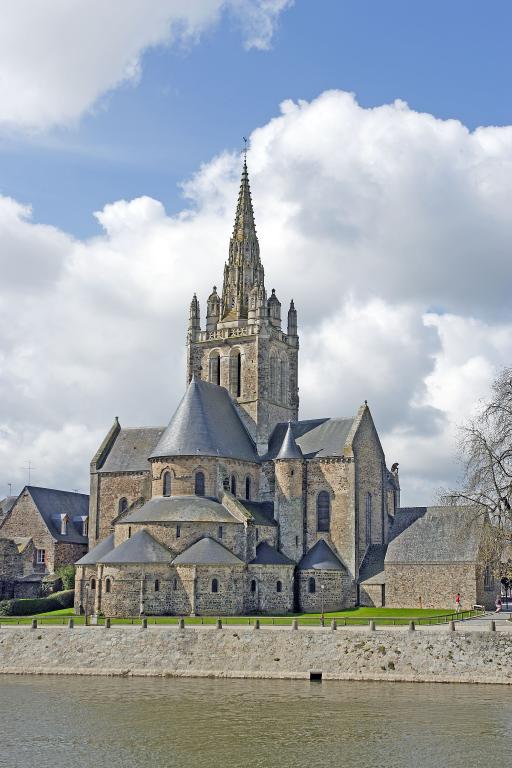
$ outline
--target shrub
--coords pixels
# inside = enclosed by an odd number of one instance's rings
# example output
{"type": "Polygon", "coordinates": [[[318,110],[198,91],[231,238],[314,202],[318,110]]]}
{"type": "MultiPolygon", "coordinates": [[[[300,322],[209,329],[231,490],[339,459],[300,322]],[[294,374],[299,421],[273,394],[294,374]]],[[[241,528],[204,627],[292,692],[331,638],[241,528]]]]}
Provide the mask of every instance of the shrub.
{"type": "Polygon", "coordinates": [[[74,603],[74,590],[68,590],[56,593],[48,597],[42,598],[16,599],[0,601],[0,616],[24,616],[47,612],[72,607],[74,603]]]}
{"type": "Polygon", "coordinates": [[[73,564],[68,564],[58,569],[56,573],[58,577],[60,577],[62,584],[62,590],[73,590],[75,583],[75,568],[73,564]]]}

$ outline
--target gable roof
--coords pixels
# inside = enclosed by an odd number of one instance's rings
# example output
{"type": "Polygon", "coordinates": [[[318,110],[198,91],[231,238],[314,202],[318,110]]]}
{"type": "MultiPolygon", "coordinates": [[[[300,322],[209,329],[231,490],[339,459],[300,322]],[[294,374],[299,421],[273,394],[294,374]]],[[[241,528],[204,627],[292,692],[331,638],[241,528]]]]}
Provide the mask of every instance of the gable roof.
{"type": "Polygon", "coordinates": [[[213,498],[190,495],[189,496],[153,497],[140,507],[134,510],[120,520],[118,524],[161,522],[197,522],[232,523],[241,524],[241,521],[234,517],[223,505],[213,498]]]}
{"type": "Polygon", "coordinates": [[[158,442],[165,429],[164,427],[143,427],[139,428],[121,428],[118,433],[108,455],[98,471],[106,473],[149,471],[150,467],[148,458],[158,442]]]}
{"type": "Polygon", "coordinates": [[[279,452],[275,458],[279,460],[302,459],[303,457],[302,452],[295,439],[293,434],[291,422],[288,425],[285,436],[281,445],[279,452]]]}
{"type": "Polygon", "coordinates": [[[131,563],[135,564],[154,563],[170,563],[172,558],[172,553],[155,539],[145,529],[141,529],[131,537],[116,547],[106,554],[100,557],[97,562],[105,564],[112,564],[131,563]]]}
{"type": "Polygon", "coordinates": [[[312,569],[319,570],[337,570],[342,571],[346,570],[345,566],[324,540],[320,539],[316,543],[301,560],[298,565],[298,570],[308,570],[312,569]]]}
{"type": "Polygon", "coordinates": [[[271,546],[266,542],[261,542],[256,549],[256,557],[249,563],[252,565],[288,565],[295,566],[294,562],[283,554],[271,546]]]}
{"type": "Polygon", "coordinates": [[[238,565],[243,564],[243,561],[218,542],[210,537],[203,537],[174,558],[173,565],[197,564],[212,565],[238,565]]]}
{"type": "Polygon", "coordinates": [[[477,507],[469,506],[442,507],[402,508],[397,511],[390,533],[390,540],[385,558],[385,563],[440,563],[473,562],[477,560],[484,530],[485,521],[484,516],[477,507]]]}
{"type": "MultiPolygon", "coordinates": [[[[300,449],[304,458],[327,457],[342,456],[347,439],[356,417],[348,418],[329,418],[299,421],[290,424],[291,431],[297,445],[300,449]]],[[[275,459],[278,455],[285,439],[288,423],[283,422],[277,424],[270,437],[268,452],[263,460],[275,459]]]]}
{"type": "Polygon", "coordinates": [[[239,459],[254,462],[259,461],[254,443],[238,414],[229,394],[225,388],[198,379],[193,377],[169,424],[149,458],[158,458],[181,455],[197,455],[216,456],[239,459]]]}
{"type": "MultiPolygon", "coordinates": [[[[83,520],[89,516],[89,496],[85,494],[31,486],[26,486],[18,498],[27,490],[51,535],[55,540],[72,543],[87,544],[89,539],[81,533],[83,520]],[[66,535],[61,533],[60,523],[63,516],[68,518],[66,535]]],[[[15,509],[15,505],[12,506],[11,515],[15,509]]]]}
{"type": "Polygon", "coordinates": [[[387,544],[373,544],[368,547],[359,571],[359,582],[381,584],[385,583],[384,562],[387,548],[387,544]]]}
{"type": "Polygon", "coordinates": [[[111,534],[100,542],[75,563],[75,565],[94,565],[105,555],[111,551],[114,547],[114,534],[111,534]]]}

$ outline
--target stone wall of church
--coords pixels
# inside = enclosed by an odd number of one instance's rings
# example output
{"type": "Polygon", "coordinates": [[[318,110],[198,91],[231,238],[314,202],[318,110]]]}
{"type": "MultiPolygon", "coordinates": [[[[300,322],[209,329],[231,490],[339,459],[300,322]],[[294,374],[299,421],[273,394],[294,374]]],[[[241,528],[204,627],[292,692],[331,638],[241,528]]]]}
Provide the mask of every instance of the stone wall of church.
{"type": "Polygon", "coordinates": [[[53,570],[55,571],[64,566],[69,564],[73,564],[87,553],[88,548],[87,544],[83,544],[60,541],[56,541],[54,547],[54,551],[53,570]]]}
{"type": "Polygon", "coordinates": [[[361,564],[369,544],[385,543],[385,507],[386,503],[384,482],[385,464],[385,458],[369,410],[365,409],[360,424],[353,441],[353,449],[356,465],[356,483],[357,517],[356,525],[357,537],[357,568],[361,564]],[[367,494],[371,494],[371,528],[367,531],[366,516],[367,494]]]}
{"type": "Polygon", "coordinates": [[[359,590],[359,605],[369,607],[382,607],[386,605],[385,586],[384,584],[361,584],[359,590]]]}
{"type": "Polygon", "coordinates": [[[348,573],[343,571],[328,570],[323,571],[313,569],[297,571],[299,604],[301,612],[320,613],[322,609],[326,612],[340,610],[354,606],[355,602],[353,583],[348,573]],[[314,592],[311,591],[310,579],[314,579],[314,592]]]}
{"type": "Polygon", "coordinates": [[[483,604],[490,608],[494,605],[495,595],[491,592],[486,593],[477,588],[477,569],[474,563],[406,564],[389,564],[385,563],[386,582],[385,595],[386,607],[397,608],[414,608],[418,607],[440,609],[455,608],[455,597],[458,592],[461,596],[461,602],[464,609],[472,608],[474,604],[483,604]]]}
{"type": "MultiPolygon", "coordinates": [[[[112,533],[113,529],[112,521],[118,516],[120,499],[126,498],[129,505],[142,498],[148,500],[151,495],[151,483],[149,471],[138,473],[134,472],[113,474],[99,474],[90,476],[97,484],[97,509],[92,502],[90,509],[89,534],[89,547],[91,548],[112,533]]],[[[91,491],[91,498],[95,495],[91,491]]]]}
{"type": "Polygon", "coordinates": [[[249,476],[251,483],[251,500],[258,500],[259,486],[259,466],[250,462],[223,458],[190,456],[190,457],[171,457],[167,460],[158,459],[151,462],[152,482],[152,496],[159,496],[163,495],[163,475],[166,470],[171,472],[171,496],[194,495],[195,491],[195,476],[198,471],[202,471],[205,476],[205,496],[217,497],[222,493],[225,480],[235,476],[237,495],[241,500],[245,498],[246,480],[249,476]]]}
{"type": "Polygon", "coordinates": [[[302,460],[280,460],[275,462],[275,506],[276,514],[279,524],[279,531],[280,551],[297,564],[304,553],[304,533],[303,464],[302,460]]]}
{"type": "Polygon", "coordinates": [[[280,614],[292,611],[294,606],[294,565],[249,565],[247,571],[247,577],[245,595],[245,609],[246,613],[256,612],[280,614]]]}
{"type": "Polygon", "coordinates": [[[115,526],[115,546],[128,539],[129,535],[133,536],[137,531],[143,528],[159,542],[170,549],[173,555],[179,554],[201,538],[208,536],[216,540],[236,555],[245,561],[246,553],[246,537],[244,525],[235,523],[187,522],[173,523],[165,522],[157,523],[120,523],[115,526]],[[177,530],[179,526],[179,537],[177,530]]]}
{"type": "MultiPolygon", "coordinates": [[[[266,541],[271,547],[278,548],[278,528],[275,526],[255,525],[254,527],[255,531],[254,544],[256,547],[260,542],[266,541]]],[[[248,529],[248,533],[251,531],[248,529]]]]}
{"type": "Polygon", "coordinates": [[[354,464],[349,460],[339,457],[308,460],[306,464],[307,499],[306,514],[306,551],[310,550],[319,539],[323,538],[340,557],[344,564],[353,574],[355,561],[354,552],[355,530],[354,497],[354,464]],[[326,491],[330,494],[331,504],[330,532],[319,532],[317,524],[317,501],[320,491],[326,491]]]}

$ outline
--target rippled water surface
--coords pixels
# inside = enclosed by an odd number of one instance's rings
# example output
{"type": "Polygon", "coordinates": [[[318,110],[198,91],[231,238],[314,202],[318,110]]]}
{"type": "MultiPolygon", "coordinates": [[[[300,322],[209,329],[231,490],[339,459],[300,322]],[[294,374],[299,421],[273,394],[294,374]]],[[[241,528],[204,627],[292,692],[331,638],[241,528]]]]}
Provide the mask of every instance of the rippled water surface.
{"type": "Polygon", "coordinates": [[[341,682],[263,681],[179,679],[143,679],[0,677],[0,766],[50,768],[136,768],[140,766],[198,768],[264,767],[343,766],[347,768],[395,768],[428,767],[475,768],[489,764],[500,768],[512,765],[512,690],[505,686],[341,682]]]}

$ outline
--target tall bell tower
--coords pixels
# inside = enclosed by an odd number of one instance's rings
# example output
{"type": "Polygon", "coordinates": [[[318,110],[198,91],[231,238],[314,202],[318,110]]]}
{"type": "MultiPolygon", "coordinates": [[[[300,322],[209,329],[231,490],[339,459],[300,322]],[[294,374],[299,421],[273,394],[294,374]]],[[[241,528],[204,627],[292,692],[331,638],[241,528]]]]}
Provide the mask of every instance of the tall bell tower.
{"type": "Polygon", "coordinates": [[[193,375],[227,388],[243,420],[256,443],[260,455],[266,452],[270,434],[277,422],[297,420],[299,403],[298,390],[298,359],[299,339],[297,331],[297,313],[292,299],[288,313],[286,332],[281,328],[281,305],[274,290],[267,296],[255,225],[246,158],[245,153],[233,232],[230,240],[228,260],[224,268],[222,295],[218,295],[215,285],[207,301],[206,328],[201,330],[200,308],[196,295],[192,298],[187,339],[187,384],[193,375]]]}

